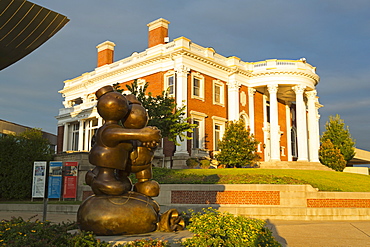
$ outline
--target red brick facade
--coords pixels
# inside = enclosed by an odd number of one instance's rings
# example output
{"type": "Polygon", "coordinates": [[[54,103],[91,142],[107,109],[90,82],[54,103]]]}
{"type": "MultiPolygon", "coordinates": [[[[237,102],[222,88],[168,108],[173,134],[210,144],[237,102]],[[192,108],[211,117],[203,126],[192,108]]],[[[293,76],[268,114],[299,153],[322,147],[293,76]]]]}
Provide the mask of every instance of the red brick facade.
{"type": "Polygon", "coordinates": [[[97,55],[97,67],[103,66],[104,65],[113,63],[114,57],[114,51],[110,49],[104,49],[106,50],[99,51],[97,55]]]}
{"type": "Polygon", "coordinates": [[[280,205],[280,191],[171,191],[171,203],[174,204],[227,204],[250,205],[280,205]]]}
{"type": "Polygon", "coordinates": [[[370,199],[307,199],[307,207],[312,208],[370,208],[370,199]]]}

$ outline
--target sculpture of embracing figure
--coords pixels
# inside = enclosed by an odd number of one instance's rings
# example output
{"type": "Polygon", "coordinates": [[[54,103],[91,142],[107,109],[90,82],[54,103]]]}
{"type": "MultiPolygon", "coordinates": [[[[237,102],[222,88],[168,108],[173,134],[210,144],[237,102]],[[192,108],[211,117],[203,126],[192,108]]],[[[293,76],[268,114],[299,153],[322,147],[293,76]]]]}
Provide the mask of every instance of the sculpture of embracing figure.
{"type": "Polygon", "coordinates": [[[159,184],[152,180],[152,167],[151,163],[154,154],[154,150],[157,146],[161,137],[160,132],[156,127],[147,127],[148,116],[145,109],[133,94],[126,96],[114,91],[113,86],[105,86],[98,90],[96,94],[98,101],[97,107],[99,115],[105,120],[103,126],[99,128],[95,136],[95,142],[89,154],[89,162],[97,167],[86,174],[86,183],[91,186],[94,195],[86,199],[81,205],[77,214],[77,222],[82,230],[92,231],[98,235],[132,234],[149,232],[157,229],[172,230],[181,230],[184,226],[175,209],[161,216],[159,212],[159,205],[151,198],[159,195],[159,184]],[[132,192],[132,183],[128,177],[130,173],[135,173],[138,180],[132,192]]]}

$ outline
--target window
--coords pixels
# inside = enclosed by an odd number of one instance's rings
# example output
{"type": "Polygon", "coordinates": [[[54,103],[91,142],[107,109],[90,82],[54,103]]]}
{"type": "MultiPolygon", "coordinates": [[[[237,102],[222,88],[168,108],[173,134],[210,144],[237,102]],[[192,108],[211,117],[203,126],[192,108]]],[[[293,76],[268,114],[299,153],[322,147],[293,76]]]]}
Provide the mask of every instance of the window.
{"type": "Polygon", "coordinates": [[[243,111],[242,112],[240,115],[240,120],[245,124],[245,128],[248,129],[250,128],[250,123],[248,115],[243,111]]]}
{"type": "Polygon", "coordinates": [[[174,91],[175,87],[174,80],[174,76],[171,76],[167,78],[168,80],[168,94],[170,95],[174,95],[175,93],[175,89],[174,91]]]}
{"type": "Polygon", "coordinates": [[[137,85],[139,90],[143,90],[144,87],[146,83],[146,80],[144,79],[137,79],[137,85]]]}
{"type": "Polygon", "coordinates": [[[193,78],[193,95],[199,97],[200,97],[200,82],[199,78],[193,78]]]}
{"type": "Polygon", "coordinates": [[[204,78],[201,74],[197,72],[193,72],[191,75],[192,87],[191,86],[192,92],[192,98],[196,98],[199,99],[204,100],[204,78]]]}
{"type": "Polygon", "coordinates": [[[92,140],[96,132],[99,127],[98,124],[98,119],[96,118],[92,118],[94,119],[89,119],[85,121],[85,128],[84,132],[85,136],[84,141],[84,150],[88,151],[91,149],[93,142],[92,144],[92,140]]]}
{"type": "Polygon", "coordinates": [[[195,149],[204,149],[206,148],[205,133],[205,120],[208,116],[205,114],[201,112],[197,112],[192,110],[190,113],[192,121],[192,123],[197,125],[198,126],[193,129],[192,138],[192,148],[195,149]]]}
{"type": "Polygon", "coordinates": [[[293,126],[291,130],[291,154],[293,158],[297,158],[298,157],[297,146],[297,135],[296,128],[293,126]]]}
{"type": "Polygon", "coordinates": [[[214,80],[213,83],[213,103],[219,105],[224,105],[224,84],[219,80],[214,80]]]}
{"type": "Polygon", "coordinates": [[[212,117],[213,121],[213,149],[214,151],[218,151],[220,150],[219,146],[219,142],[222,138],[224,133],[225,127],[225,125],[227,121],[227,119],[220,117],[214,116],[212,117]]]}
{"type": "Polygon", "coordinates": [[[198,125],[193,129],[193,148],[198,148],[199,150],[200,146],[200,138],[199,131],[200,133],[199,126],[200,122],[196,120],[193,120],[193,124],[194,124],[198,125]]]}
{"type": "Polygon", "coordinates": [[[215,151],[219,151],[219,142],[221,139],[221,126],[219,124],[215,124],[214,127],[214,140],[215,138],[214,149],[215,151]]]}
{"type": "Polygon", "coordinates": [[[169,97],[170,96],[175,97],[176,93],[176,81],[175,72],[173,71],[168,71],[164,76],[164,90],[167,91],[169,97]]]}
{"type": "Polygon", "coordinates": [[[78,151],[79,132],[79,123],[74,123],[73,125],[72,123],[71,134],[71,146],[70,150],[74,151],[78,151]]]}
{"type": "Polygon", "coordinates": [[[74,106],[79,105],[83,103],[83,101],[81,97],[78,98],[72,101],[72,105],[74,106]]]}

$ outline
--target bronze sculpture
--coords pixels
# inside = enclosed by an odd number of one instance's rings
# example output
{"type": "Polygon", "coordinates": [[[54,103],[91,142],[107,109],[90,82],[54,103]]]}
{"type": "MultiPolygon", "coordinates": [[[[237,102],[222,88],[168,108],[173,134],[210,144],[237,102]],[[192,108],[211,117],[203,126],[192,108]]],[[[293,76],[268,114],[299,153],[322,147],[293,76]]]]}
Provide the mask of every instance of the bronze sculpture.
{"type": "Polygon", "coordinates": [[[176,231],[184,228],[184,223],[182,219],[174,209],[168,211],[161,216],[159,212],[159,205],[151,198],[159,195],[159,184],[152,180],[152,167],[151,162],[153,158],[154,150],[157,146],[161,137],[160,132],[157,128],[147,126],[148,117],[145,109],[133,94],[126,96],[114,91],[113,86],[105,86],[96,92],[98,102],[97,107],[99,115],[105,120],[104,125],[99,128],[95,136],[95,142],[89,154],[89,162],[97,167],[86,174],[86,183],[91,186],[94,195],[86,199],[81,205],[77,214],[77,222],[82,230],[91,231],[98,235],[134,234],[151,232],[157,229],[164,231],[176,231]],[[128,176],[134,172],[138,181],[134,186],[132,192],[132,183],[128,176]]]}

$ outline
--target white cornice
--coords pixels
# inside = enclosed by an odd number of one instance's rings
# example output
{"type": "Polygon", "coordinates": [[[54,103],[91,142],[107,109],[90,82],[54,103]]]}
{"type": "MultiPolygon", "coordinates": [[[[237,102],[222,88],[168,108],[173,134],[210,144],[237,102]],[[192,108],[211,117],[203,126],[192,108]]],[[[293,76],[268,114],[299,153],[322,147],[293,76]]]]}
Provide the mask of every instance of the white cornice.
{"type": "MultiPolygon", "coordinates": [[[[219,71],[218,75],[222,75],[225,71],[225,77],[238,74],[246,77],[243,81],[248,78],[252,78],[268,76],[287,75],[301,76],[312,80],[315,86],[319,81],[319,76],[314,72],[315,68],[310,65],[299,60],[281,60],[273,59],[252,63],[244,62],[236,57],[224,57],[207,48],[202,47],[191,42],[184,37],[181,37],[168,44],[159,45],[153,48],[149,48],[143,52],[139,53],[133,53],[131,56],[111,64],[100,67],[91,72],[82,75],[74,79],[65,81],[65,88],[59,91],[60,93],[67,94],[86,88],[103,81],[116,80],[113,78],[123,74],[137,70],[144,69],[151,73],[173,69],[166,66],[151,66],[156,64],[167,63],[179,57],[186,57],[190,58],[189,62],[198,61],[201,63],[193,66],[196,70],[202,63],[204,69],[208,71],[207,67],[215,69],[219,71]]],[[[186,64],[191,68],[191,64],[186,64]]]]}
{"type": "Polygon", "coordinates": [[[319,81],[319,76],[315,74],[311,73],[307,73],[298,71],[269,71],[271,72],[267,72],[253,73],[251,77],[259,77],[268,76],[285,75],[293,75],[306,77],[311,79],[314,80],[316,86],[319,81]]]}

